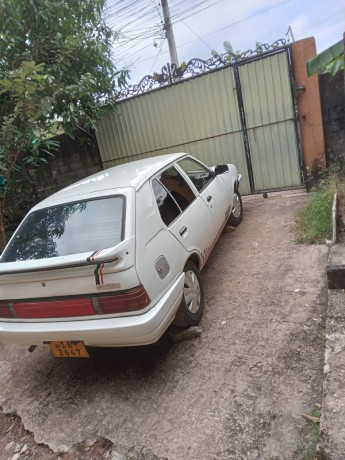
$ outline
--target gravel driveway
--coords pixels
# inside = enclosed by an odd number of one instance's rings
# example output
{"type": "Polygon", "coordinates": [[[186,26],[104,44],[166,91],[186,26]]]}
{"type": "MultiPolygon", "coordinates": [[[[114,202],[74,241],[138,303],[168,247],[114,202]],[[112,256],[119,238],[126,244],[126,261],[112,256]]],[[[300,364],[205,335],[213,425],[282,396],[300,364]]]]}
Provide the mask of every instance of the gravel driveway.
{"type": "MultiPolygon", "coordinates": [[[[297,445],[308,441],[309,425],[300,414],[309,411],[320,401],[324,352],[324,314],[326,306],[325,267],[328,251],[325,246],[300,246],[294,243],[292,231],[296,212],[308,198],[304,192],[271,193],[267,199],[257,196],[244,198],[245,215],[242,225],[234,231],[222,235],[203,272],[206,296],[206,309],[202,323],[203,331],[201,338],[172,345],[164,339],[156,346],[139,349],[95,350],[89,360],[54,360],[47,349],[37,348],[31,355],[24,347],[0,346],[0,404],[5,412],[16,411],[22,418],[25,428],[33,432],[37,442],[48,444],[54,450],[60,448],[67,450],[74,444],[86,439],[93,441],[102,436],[121,446],[146,446],[158,456],[173,460],[287,459],[292,457],[297,445]]],[[[6,453],[0,452],[0,459],[7,459],[6,453]]]]}

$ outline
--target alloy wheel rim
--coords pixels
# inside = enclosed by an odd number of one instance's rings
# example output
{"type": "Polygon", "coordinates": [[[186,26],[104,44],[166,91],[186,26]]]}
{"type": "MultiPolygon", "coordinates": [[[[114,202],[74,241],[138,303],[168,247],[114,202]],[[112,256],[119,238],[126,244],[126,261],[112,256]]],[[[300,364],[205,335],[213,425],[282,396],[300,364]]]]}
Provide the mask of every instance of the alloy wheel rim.
{"type": "Polygon", "coordinates": [[[194,271],[189,270],[185,273],[184,290],[184,296],[185,302],[187,307],[190,312],[195,314],[200,308],[201,296],[201,291],[199,281],[194,271]]]}
{"type": "Polygon", "coordinates": [[[233,216],[236,218],[240,217],[241,211],[241,206],[240,199],[237,193],[235,193],[234,198],[234,205],[232,211],[233,216]]]}

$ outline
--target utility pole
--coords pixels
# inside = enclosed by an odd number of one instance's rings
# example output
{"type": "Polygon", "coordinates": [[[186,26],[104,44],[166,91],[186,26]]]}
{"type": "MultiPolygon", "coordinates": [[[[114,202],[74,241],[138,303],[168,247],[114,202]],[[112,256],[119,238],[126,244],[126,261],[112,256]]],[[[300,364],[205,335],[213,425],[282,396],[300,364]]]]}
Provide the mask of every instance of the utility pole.
{"type": "Polygon", "coordinates": [[[168,4],[168,0],[161,0],[162,10],[163,10],[164,24],[164,29],[166,32],[166,37],[168,41],[168,42],[171,64],[175,64],[177,67],[179,66],[177,54],[175,41],[170,16],[169,8],[168,4]]]}

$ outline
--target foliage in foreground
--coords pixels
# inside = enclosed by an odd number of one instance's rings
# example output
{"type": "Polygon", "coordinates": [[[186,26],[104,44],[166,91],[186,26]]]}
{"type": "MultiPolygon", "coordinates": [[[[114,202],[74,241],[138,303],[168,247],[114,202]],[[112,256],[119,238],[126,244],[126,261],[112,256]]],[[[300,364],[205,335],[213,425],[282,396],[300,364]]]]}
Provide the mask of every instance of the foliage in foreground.
{"type": "Polygon", "coordinates": [[[1,0],[0,5],[0,249],[5,243],[5,237],[2,218],[6,185],[10,186],[13,174],[23,170],[31,171],[43,161],[42,152],[58,147],[50,138],[62,127],[66,133],[72,136],[76,128],[87,131],[91,130],[102,115],[102,105],[115,111],[115,90],[118,85],[124,84],[127,74],[116,70],[111,57],[112,32],[106,25],[101,15],[106,0],[90,0],[86,1],[70,0],[1,0]]]}
{"type": "Polygon", "coordinates": [[[297,218],[296,233],[296,238],[299,243],[314,244],[323,244],[327,240],[332,239],[332,209],[334,193],[337,187],[337,181],[334,174],[329,173],[326,177],[320,181],[318,185],[311,191],[310,199],[306,206],[300,211],[297,218]]]}

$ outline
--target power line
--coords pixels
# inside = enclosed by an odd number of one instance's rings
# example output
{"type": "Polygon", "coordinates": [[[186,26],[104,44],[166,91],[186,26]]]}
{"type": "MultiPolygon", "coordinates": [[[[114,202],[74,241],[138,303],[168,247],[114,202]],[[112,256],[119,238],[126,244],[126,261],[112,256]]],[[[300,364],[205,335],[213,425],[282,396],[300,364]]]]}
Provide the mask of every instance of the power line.
{"type": "MultiPolygon", "coordinates": [[[[129,27],[135,23],[136,31],[141,32],[141,29],[144,29],[146,25],[150,24],[152,27],[152,21],[160,19],[159,24],[156,24],[156,30],[152,31],[152,35],[163,30],[163,23],[160,10],[154,0],[149,0],[151,1],[143,4],[143,0],[134,0],[125,2],[125,0],[120,0],[106,9],[104,12],[104,17],[108,25],[112,28],[116,28],[116,32],[120,33],[126,31],[127,36],[129,27]],[[139,4],[141,7],[140,11],[142,14],[138,16],[138,8],[139,4]],[[143,19],[140,21],[137,19],[143,19]]],[[[182,5],[184,7],[180,10],[175,10],[171,17],[175,18],[190,11],[211,0],[197,0],[196,2],[192,0],[189,1],[187,9],[185,7],[185,0],[178,0],[177,2],[173,3],[176,8],[182,5]]]]}
{"type": "MultiPolygon", "coordinates": [[[[117,62],[125,57],[129,58],[139,53],[150,45],[144,47],[136,50],[137,47],[143,40],[152,38],[155,41],[162,38],[165,34],[164,27],[166,21],[162,22],[162,17],[156,0],[149,0],[145,2],[142,0],[119,0],[105,10],[104,15],[107,24],[116,31],[116,45],[120,46],[121,50],[117,54],[117,62]],[[139,4],[141,13],[138,17],[138,8],[139,4]],[[157,23],[152,24],[153,20],[157,23]]],[[[174,12],[174,17],[179,14],[188,12],[211,0],[190,0],[188,8],[185,7],[185,0],[169,0],[170,4],[177,8],[174,12]]]]}
{"type": "Polygon", "coordinates": [[[181,20],[181,21],[195,36],[202,42],[212,51],[212,49],[198,34],[189,26],[184,22],[186,21],[181,20]]]}
{"type": "MultiPolygon", "coordinates": [[[[112,28],[116,30],[117,38],[116,43],[121,49],[116,52],[116,62],[129,59],[153,45],[152,42],[136,50],[143,40],[150,40],[148,39],[161,40],[164,36],[163,23],[161,19],[160,12],[155,0],[119,0],[104,11],[104,17],[108,25],[112,28]],[[138,16],[138,6],[140,5],[140,13],[138,16]]],[[[171,19],[174,25],[181,21],[197,38],[176,46],[177,49],[188,45],[198,40],[202,41],[207,48],[211,49],[204,39],[221,31],[229,28],[263,14],[273,9],[283,5],[293,0],[285,0],[266,9],[234,22],[202,36],[200,36],[188,25],[183,21],[202,12],[226,0],[217,0],[207,5],[211,0],[189,0],[188,3],[184,0],[169,0],[171,12],[171,19]]],[[[159,53],[144,59],[135,60],[136,63],[142,63],[154,58],[156,63],[159,55],[168,54],[168,51],[161,51],[165,42],[163,40],[160,45],[159,53]]]]}
{"type": "MultiPolygon", "coordinates": [[[[210,33],[204,35],[203,38],[213,35],[219,32],[220,31],[233,27],[233,26],[251,19],[255,17],[263,14],[271,10],[289,2],[293,0],[284,0],[278,4],[252,15],[242,19],[234,22],[228,25],[218,29],[210,33]]],[[[199,39],[194,39],[177,46],[177,48],[180,48],[188,45],[198,40],[199,39]]],[[[150,59],[155,56],[151,56],[151,57],[140,60],[136,62],[138,63],[144,62],[150,59]]],[[[168,52],[166,51],[161,54],[167,54],[168,52]]]]}
{"type": "Polygon", "coordinates": [[[158,57],[161,52],[165,39],[163,39],[160,45],[160,46],[159,50],[151,67],[148,73],[147,74],[149,75],[153,69],[157,61],[158,57]]]}

